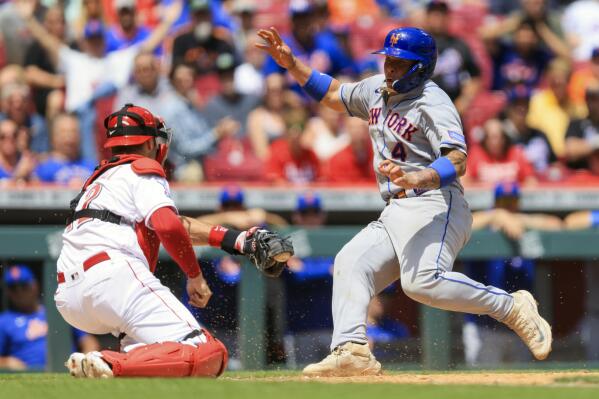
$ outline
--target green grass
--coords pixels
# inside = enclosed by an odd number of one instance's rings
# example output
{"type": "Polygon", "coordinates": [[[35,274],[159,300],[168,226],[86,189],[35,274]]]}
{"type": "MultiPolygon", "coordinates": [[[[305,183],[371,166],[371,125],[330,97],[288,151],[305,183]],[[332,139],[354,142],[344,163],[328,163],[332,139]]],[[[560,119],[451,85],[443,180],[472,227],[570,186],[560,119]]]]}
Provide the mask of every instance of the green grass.
{"type": "MultiPolygon", "coordinates": [[[[562,385],[542,387],[479,386],[469,385],[456,386],[438,385],[357,384],[333,384],[311,381],[290,381],[280,382],[260,381],[260,378],[290,375],[297,375],[289,372],[260,372],[256,373],[233,373],[224,375],[234,379],[207,380],[203,379],[122,379],[100,380],[77,380],[65,374],[14,374],[0,375],[0,399],[68,399],[72,398],[95,399],[152,399],[157,398],[180,399],[231,399],[235,398],[254,399],[300,399],[339,398],[348,399],[355,398],[366,399],[389,398],[430,399],[446,398],[475,399],[495,399],[516,398],[520,399],[587,398],[599,398],[599,389],[595,386],[566,386],[562,385]]],[[[564,381],[564,383],[590,383],[582,381],[564,381]]]]}

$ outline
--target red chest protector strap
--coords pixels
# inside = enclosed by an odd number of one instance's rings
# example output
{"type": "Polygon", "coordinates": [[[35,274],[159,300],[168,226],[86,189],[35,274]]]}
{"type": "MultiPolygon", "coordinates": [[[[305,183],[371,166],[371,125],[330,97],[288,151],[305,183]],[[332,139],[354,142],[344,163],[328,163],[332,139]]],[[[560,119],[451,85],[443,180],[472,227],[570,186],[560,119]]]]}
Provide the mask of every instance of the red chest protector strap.
{"type": "Polygon", "coordinates": [[[78,195],[70,202],[70,208],[71,212],[67,220],[67,225],[80,218],[92,218],[115,224],[120,224],[122,217],[108,210],[86,209],[75,211],[78,204],[86,189],[100,176],[108,170],[114,167],[126,164],[132,164],[132,168],[136,174],[156,174],[165,176],[162,166],[155,161],[141,155],[133,154],[126,154],[128,155],[116,156],[108,160],[103,160],[95,169],[91,176],[87,179],[78,195]]]}

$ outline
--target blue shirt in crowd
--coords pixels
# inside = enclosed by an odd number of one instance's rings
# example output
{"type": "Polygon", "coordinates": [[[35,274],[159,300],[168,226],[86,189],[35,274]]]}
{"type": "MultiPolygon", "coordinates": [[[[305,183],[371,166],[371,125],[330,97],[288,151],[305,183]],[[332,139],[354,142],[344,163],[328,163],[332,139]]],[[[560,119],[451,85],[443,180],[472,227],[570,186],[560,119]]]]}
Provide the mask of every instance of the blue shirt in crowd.
{"type": "Polygon", "coordinates": [[[36,167],[34,174],[43,182],[52,182],[66,184],[75,179],[83,181],[89,177],[95,168],[95,164],[91,162],[82,160],[72,161],[61,160],[54,158],[50,158],[36,167]]]}

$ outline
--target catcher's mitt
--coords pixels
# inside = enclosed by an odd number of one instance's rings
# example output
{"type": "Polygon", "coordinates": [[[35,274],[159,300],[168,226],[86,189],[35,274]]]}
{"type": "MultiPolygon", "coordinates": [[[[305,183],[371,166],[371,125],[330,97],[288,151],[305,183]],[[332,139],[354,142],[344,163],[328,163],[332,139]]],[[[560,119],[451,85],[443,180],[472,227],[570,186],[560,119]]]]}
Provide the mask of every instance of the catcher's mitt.
{"type": "Polygon", "coordinates": [[[270,277],[278,277],[281,273],[286,265],[287,260],[295,253],[290,237],[281,237],[278,233],[263,229],[253,228],[248,230],[243,248],[243,252],[250,260],[261,272],[270,277]]]}

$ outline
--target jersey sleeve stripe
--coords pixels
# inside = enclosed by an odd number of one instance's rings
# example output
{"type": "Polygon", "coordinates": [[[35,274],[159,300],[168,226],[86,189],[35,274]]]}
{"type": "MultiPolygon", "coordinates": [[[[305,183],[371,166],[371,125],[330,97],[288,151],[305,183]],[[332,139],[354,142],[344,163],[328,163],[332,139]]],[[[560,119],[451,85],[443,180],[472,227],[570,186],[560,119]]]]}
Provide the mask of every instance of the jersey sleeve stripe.
{"type": "Polygon", "coordinates": [[[465,144],[461,143],[452,142],[446,141],[444,141],[440,143],[440,147],[443,148],[454,148],[459,150],[466,154],[467,154],[467,147],[465,144]]]}

